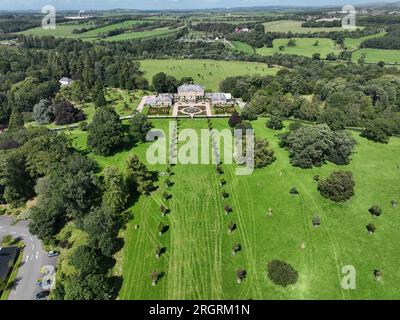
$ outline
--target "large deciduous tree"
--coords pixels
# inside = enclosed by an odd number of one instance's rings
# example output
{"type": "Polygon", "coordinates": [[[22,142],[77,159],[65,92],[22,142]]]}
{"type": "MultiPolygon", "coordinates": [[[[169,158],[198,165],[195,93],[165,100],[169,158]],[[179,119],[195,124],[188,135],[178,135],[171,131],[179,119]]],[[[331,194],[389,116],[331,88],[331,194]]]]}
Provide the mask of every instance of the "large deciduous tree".
{"type": "Polygon", "coordinates": [[[124,129],[120,119],[117,113],[113,109],[107,108],[101,108],[97,109],[92,122],[89,126],[88,131],[88,145],[96,154],[105,156],[110,155],[119,149],[126,141],[124,129]]]}
{"type": "Polygon", "coordinates": [[[103,174],[104,180],[103,206],[108,207],[114,214],[121,213],[126,207],[129,194],[126,183],[122,175],[117,167],[110,166],[105,169],[103,174]]]}
{"type": "Polygon", "coordinates": [[[64,125],[82,121],[86,118],[85,117],[82,111],[76,108],[68,101],[61,101],[55,104],[55,123],[58,125],[64,125]]]}
{"type": "Polygon", "coordinates": [[[318,186],[318,190],[320,191],[321,195],[335,202],[343,202],[348,200],[354,195],[354,191],[355,183],[353,179],[353,176],[351,172],[335,171],[328,178],[324,180],[319,181],[318,186]]]}
{"type": "Polygon", "coordinates": [[[116,215],[114,215],[110,209],[105,207],[101,207],[94,210],[85,218],[84,225],[84,230],[88,233],[89,237],[89,245],[100,250],[103,255],[110,257],[114,254],[118,246],[118,219],[116,215]]]}
{"type": "Polygon", "coordinates": [[[351,154],[356,141],[348,134],[344,132],[334,132],[325,124],[319,124],[321,125],[304,126],[285,135],[282,135],[281,145],[286,147],[288,149],[292,165],[304,168],[311,168],[314,166],[320,166],[329,160],[330,161],[337,164],[349,164],[351,154]]]}
{"type": "Polygon", "coordinates": [[[151,130],[152,126],[151,122],[148,120],[147,116],[144,115],[140,113],[136,113],[133,117],[130,122],[130,125],[129,132],[135,142],[145,142],[146,140],[147,133],[151,130]]]}
{"type": "Polygon", "coordinates": [[[127,177],[128,183],[132,191],[136,191],[140,193],[147,194],[151,192],[154,188],[153,178],[151,172],[149,172],[144,164],[140,161],[136,155],[130,157],[127,161],[127,177]]]}
{"type": "Polygon", "coordinates": [[[54,121],[55,115],[55,109],[51,101],[50,101],[46,99],[41,99],[38,103],[34,105],[33,110],[33,117],[36,122],[42,125],[44,124],[48,124],[54,121]]]}

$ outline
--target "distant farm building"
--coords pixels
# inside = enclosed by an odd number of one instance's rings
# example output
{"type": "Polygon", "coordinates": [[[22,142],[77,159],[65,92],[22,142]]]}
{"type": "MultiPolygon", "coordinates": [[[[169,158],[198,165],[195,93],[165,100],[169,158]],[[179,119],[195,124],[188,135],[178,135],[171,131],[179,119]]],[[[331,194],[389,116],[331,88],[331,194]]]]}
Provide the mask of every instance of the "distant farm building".
{"type": "Polygon", "coordinates": [[[239,28],[239,27],[235,29],[235,30],[236,33],[247,32],[245,33],[250,32],[250,29],[246,27],[242,28],[239,28]]]}

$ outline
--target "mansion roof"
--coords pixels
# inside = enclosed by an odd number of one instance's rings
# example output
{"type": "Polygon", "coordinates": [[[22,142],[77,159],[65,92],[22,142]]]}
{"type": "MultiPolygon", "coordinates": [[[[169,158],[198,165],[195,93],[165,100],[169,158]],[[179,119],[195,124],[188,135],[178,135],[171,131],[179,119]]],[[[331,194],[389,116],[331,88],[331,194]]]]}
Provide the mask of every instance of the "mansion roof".
{"type": "Polygon", "coordinates": [[[202,86],[195,84],[185,84],[178,87],[178,93],[193,92],[205,93],[204,92],[204,88],[202,86]]]}

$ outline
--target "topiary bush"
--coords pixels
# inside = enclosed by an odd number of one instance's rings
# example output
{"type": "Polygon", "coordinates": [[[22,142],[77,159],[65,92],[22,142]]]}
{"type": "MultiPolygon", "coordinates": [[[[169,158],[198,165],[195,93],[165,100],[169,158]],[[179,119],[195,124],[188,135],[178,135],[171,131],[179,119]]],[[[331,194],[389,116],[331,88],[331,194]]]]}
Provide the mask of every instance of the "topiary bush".
{"type": "Polygon", "coordinates": [[[298,280],[298,272],[289,264],[285,262],[277,260],[272,260],[267,266],[268,276],[270,280],[274,282],[274,283],[283,287],[287,287],[289,285],[295,284],[298,280]]]}
{"type": "Polygon", "coordinates": [[[318,185],[318,189],[322,196],[335,202],[343,202],[348,200],[354,195],[354,191],[355,183],[351,172],[338,171],[334,171],[328,178],[324,180],[319,181],[318,185]]]}

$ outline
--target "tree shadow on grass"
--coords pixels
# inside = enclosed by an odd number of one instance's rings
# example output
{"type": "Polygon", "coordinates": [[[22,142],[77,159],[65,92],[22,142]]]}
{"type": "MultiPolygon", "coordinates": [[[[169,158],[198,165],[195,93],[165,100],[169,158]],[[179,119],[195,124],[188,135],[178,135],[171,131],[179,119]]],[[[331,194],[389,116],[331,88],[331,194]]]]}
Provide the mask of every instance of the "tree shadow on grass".
{"type": "Polygon", "coordinates": [[[116,300],[118,297],[118,295],[122,287],[123,282],[123,278],[120,276],[111,276],[109,280],[111,285],[112,285],[113,290],[111,299],[114,300],[116,300]]]}

